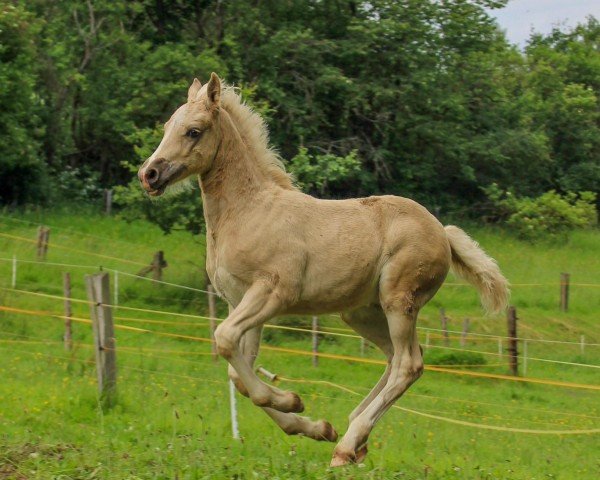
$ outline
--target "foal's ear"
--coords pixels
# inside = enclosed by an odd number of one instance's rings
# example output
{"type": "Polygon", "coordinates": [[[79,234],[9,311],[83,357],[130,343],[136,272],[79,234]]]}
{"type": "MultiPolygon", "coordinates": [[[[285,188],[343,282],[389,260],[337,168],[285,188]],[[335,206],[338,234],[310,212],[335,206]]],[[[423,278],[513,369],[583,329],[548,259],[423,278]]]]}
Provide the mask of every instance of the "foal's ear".
{"type": "Polygon", "coordinates": [[[220,103],[221,87],[221,81],[216,73],[212,72],[210,80],[207,86],[207,91],[208,103],[209,109],[214,107],[218,108],[220,103]]]}
{"type": "Polygon", "coordinates": [[[188,100],[187,98],[188,103],[194,101],[202,85],[198,78],[194,78],[193,82],[190,86],[188,90],[188,100]]]}

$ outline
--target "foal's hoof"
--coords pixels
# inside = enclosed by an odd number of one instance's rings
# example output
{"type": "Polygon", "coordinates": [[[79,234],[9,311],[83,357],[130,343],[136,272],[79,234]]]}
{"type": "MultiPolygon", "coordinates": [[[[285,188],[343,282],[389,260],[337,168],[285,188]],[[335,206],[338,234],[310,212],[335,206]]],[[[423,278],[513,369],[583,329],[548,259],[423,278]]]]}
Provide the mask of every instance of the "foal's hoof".
{"type": "Polygon", "coordinates": [[[330,467],[340,467],[348,464],[353,463],[353,461],[351,457],[351,456],[352,455],[335,452],[334,453],[333,457],[330,463],[330,467]]]}
{"type": "Polygon", "coordinates": [[[368,452],[368,448],[366,444],[357,450],[356,455],[355,462],[358,463],[363,463],[364,460],[368,452]]]}
{"type": "Polygon", "coordinates": [[[366,444],[361,447],[355,452],[346,452],[335,450],[329,467],[338,467],[346,465],[353,463],[362,463],[367,455],[368,449],[366,444]]]}
{"type": "Polygon", "coordinates": [[[334,428],[329,422],[321,419],[318,423],[320,424],[319,433],[313,439],[320,441],[324,441],[335,442],[338,438],[338,434],[334,428]]]}

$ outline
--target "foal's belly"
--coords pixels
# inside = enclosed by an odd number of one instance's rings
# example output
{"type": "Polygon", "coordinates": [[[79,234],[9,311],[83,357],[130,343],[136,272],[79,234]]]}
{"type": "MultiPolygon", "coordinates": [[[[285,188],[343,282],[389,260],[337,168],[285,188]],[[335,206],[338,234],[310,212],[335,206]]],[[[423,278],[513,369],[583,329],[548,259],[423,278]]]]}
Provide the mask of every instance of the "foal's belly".
{"type": "Polygon", "coordinates": [[[326,262],[317,266],[307,268],[300,295],[295,303],[289,306],[288,313],[303,314],[311,314],[337,312],[343,311],[378,302],[378,288],[379,266],[374,258],[370,259],[363,257],[339,264],[332,262],[326,262]]]}
{"type": "Polygon", "coordinates": [[[378,303],[378,297],[375,288],[364,288],[348,293],[344,295],[344,291],[340,294],[334,290],[322,294],[313,298],[312,297],[302,298],[297,302],[287,308],[283,313],[286,314],[295,314],[304,315],[334,313],[355,309],[362,306],[378,303]]]}

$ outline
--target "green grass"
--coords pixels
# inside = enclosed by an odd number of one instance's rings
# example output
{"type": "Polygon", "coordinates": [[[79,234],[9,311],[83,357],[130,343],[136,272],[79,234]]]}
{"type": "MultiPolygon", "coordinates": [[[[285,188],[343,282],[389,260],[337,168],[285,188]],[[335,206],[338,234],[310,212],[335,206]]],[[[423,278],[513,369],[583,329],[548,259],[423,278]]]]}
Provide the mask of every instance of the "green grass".
{"type": "MultiPolygon", "coordinates": [[[[488,430],[459,425],[392,408],[373,431],[366,464],[338,470],[327,469],[333,445],[282,434],[260,410],[238,395],[241,442],[231,439],[225,362],[212,363],[206,343],[117,329],[118,403],[109,413],[99,409],[89,324],[74,323],[75,350],[66,353],[62,345],[63,321],[48,317],[2,312],[0,324],[0,478],[177,479],[208,478],[393,478],[408,479],[523,478],[596,479],[600,474],[599,435],[549,435],[488,430]]],[[[476,378],[428,371],[396,405],[431,415],[485,425],[534,430],[572,430],[600,428],[600,391],[476,378]]],[[[0,217],[0,233],[35,240],[37,223],[52,225],[47,262],[83,264],[134,273],[151,260],[154,251],[163,249],[168,263],[163,280],[203,288],[203,240],[181,232],[164,237],[157,228],[142,222],[132,224],[92,214],[40,211],[0,217]]],[[[498,261],[512,283],[557,284],[560,271],[570,272],[574,283],[600,284],[600,235],[596,232],[576,232],[567,246],[533,245],[517,241],[498,230],[476,229],[470,232],[498,261]]],[[[600,343],[597,319],[600,303],[600,287],[572,287],[570,312],[558,313],[558,286],[513,288],[512,302],[518,307],[520,335],[536,338],[549,338],[600,343]]],[[[376,381],[382,366],[321,358],[318,368],[311,367],[311,357],[287,355],[264,350],[257,361],[289,379],[326,380],[348,387],[363,396],[376,381]]],[[[122,276],[118,277],[120,305],[203,315],[207,314],[204,294],[122,276]]],[[[445,286],[422,314],[421,325],[438,328],[440,306],[451,319],[450,327],[460,330],[464,316],[471,319],[472,331],[506,335],[503,317],[483,317],[473,288],[445,286]]],[[[309,416],[331,420],[340,433],[347,427],[347,416],[360,397],[327,385],[281,381],[279,386],[302,394],[309,416]]],[[[85,298],[82,276],[95,270],[19,263],[16,288],[61,295],[63,271],[73,274],[73,298],[85,298]]],[[[204,321],[122,310],[116,311],[117,323],[205,338],[209,333],[204,321]],[[166,325],[130,321],[142,318],[173,322],[166,325]],[[176,325],[183,320],[196,325],[176,325]]],[[[17,308],[62,313],[62,301],[10,292],[11,261],[0,261],[0,304],[17,308]]],[[[506,374],[501,357],[441,350],[441,340],[431,336],[425,363],[479,363],[482,357],[487,364],[465,370],[506,374]]],[[[529,361],[527,376],[599,385],[597,369],[529,361]]],[[[600,365],[600,347],[588,346],[582,356],[579,345],[529,343],[529,356],[600,365]]],[[[0,257],[35,260],[35,244],[0,236],[0,257]]],[[[303,334],[269,330],[264,333],[266,342],[307,351],[311,339],[303,334]]],[[[324,337],[320,351],[358,356],[360,342],[352,338],[324,337]]],[[[497,353],[497,341],[470,338],[465,349],[497,353]]],[[[74,316],[88,317],[87,305],[74,303],[74,316]]],[[[308,326],[308,318],[289,318],[284,323],[308,326]]],[[[323,325],[342,327],[338,318],[322,318],[323,325]]],[[[225,316],[226,307],[219,302],[219,316],[225,316]]],[[[366,356],[381,358],[371,347],[366,356]]],[[[451,339],[451,348],[461,348],[457,339],[451,339]]]]}

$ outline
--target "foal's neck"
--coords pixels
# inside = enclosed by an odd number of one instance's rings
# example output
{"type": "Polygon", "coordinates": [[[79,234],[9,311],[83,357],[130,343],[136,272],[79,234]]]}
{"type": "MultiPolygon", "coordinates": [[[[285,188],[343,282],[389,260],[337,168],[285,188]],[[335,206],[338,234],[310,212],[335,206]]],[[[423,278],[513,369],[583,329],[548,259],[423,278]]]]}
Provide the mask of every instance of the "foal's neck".
{"type": "Polygon", "coordinates": [[[249,205],[259,192],[275,185],[274,181],[260,169],[258,164],[252,156],[252,152],[246,146],[239,132],[226,111],[221,110],[219,124],[221,139],[211,169],[199,177],[199,181],[202,193],[204,215],[208,230],[214,230],[219,228],[221,220],[225,217],[229,218],[245,206],[249,205]]]}

